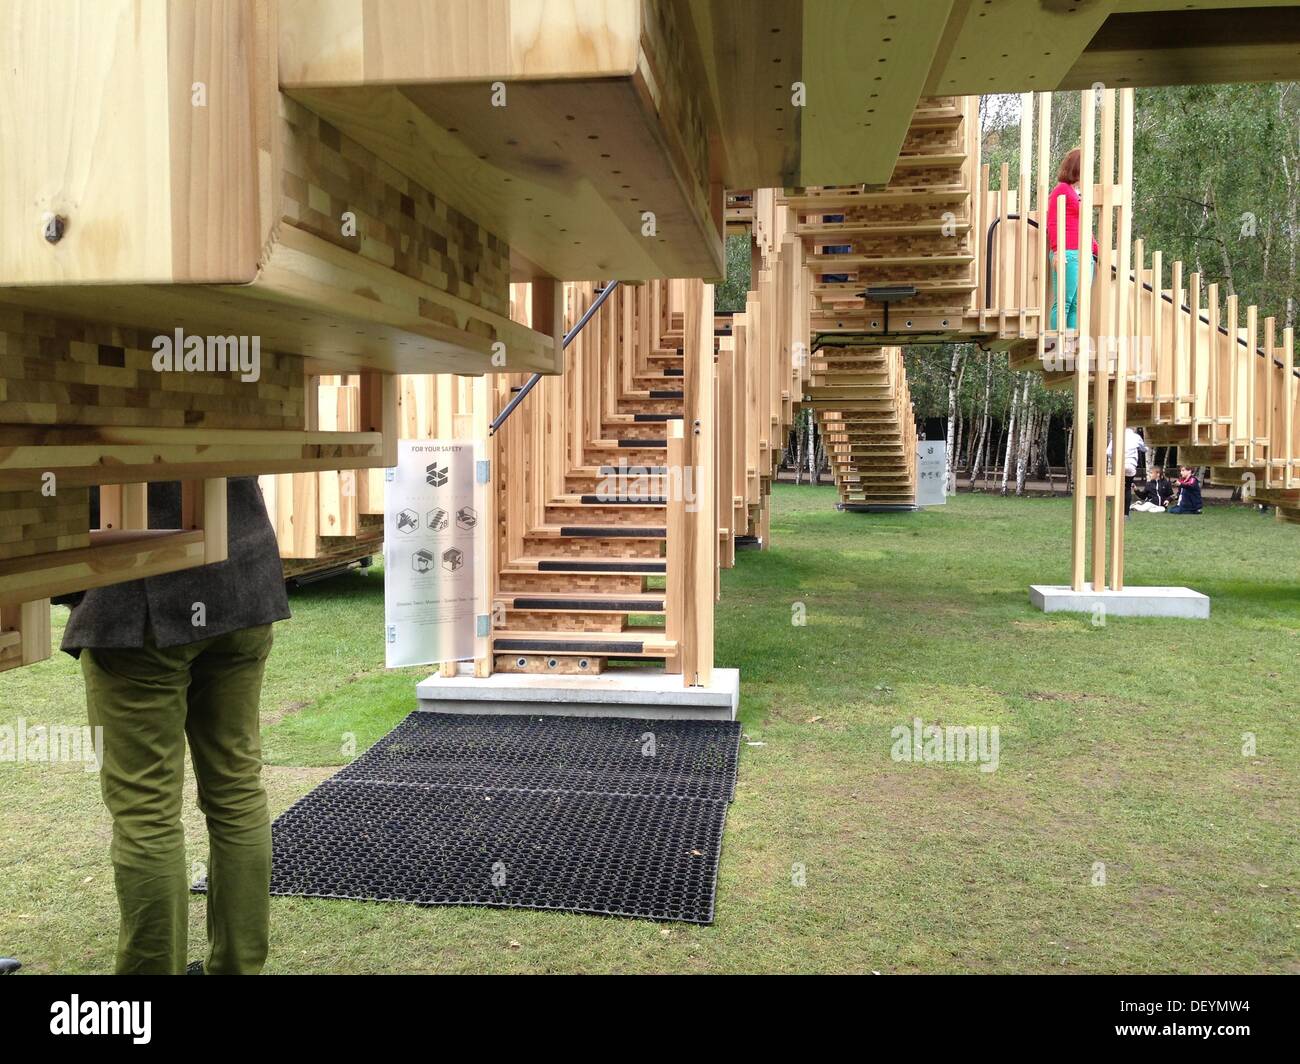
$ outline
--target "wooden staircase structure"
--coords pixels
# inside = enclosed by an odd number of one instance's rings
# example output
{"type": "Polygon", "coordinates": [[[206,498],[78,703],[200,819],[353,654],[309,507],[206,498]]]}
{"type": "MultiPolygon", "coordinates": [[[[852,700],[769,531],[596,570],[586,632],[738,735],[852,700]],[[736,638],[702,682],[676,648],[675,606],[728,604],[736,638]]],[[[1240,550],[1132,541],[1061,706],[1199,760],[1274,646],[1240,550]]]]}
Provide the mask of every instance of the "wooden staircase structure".
{"type": "Polygon", "coordinates": [[[842,508],[869,510],[911,509],[916,501],[916,431],[900,343],[934,343],[965,339],[977,325],[979,205],[974,190],[980,167],[978,97],[943,96],[921,100],[913,112],[892,177],[885,187],[827,186],[785,191],[777,206],[801,242],[809,276],[811,379],[804,389],[803,406],[814,410],[825,439],[842,508]]]}
{"type": "Polygon", "coordinates": [[[891,179],[884,187],[828,186],[790,190],[778,200],[795,214],[794,230],[802,239],[811,281],[810,327],[814,349],[823,335],[874,335],[931,343],[963,338],[971,326],[966,317],[976,309],[978,220],[974,192],[980,166],[978,97],[942,97],[922,100],[914,111],[891,179]]]}
{"type": "MultiPolygon", "coordinates": [[[[1083,336],[1046,338],[1043,221],[1031,208],[1032,122],[1022,132],[1020,195],[1005,172],[995,191],[979,160],[974,93],[1110,83],[1118,61],[1141,83],[1295,77],[1300,61],[1266,33],[1223,37],[1223,26],[1282,27],[1260,4],[1105,0],[1062,10],[1030,0],[948,4],[606,0],[596,7],[511,0],[156,0],[8,0],[0,10],[0,527],[0,670],[48,655],[50,597],[224,560],[226,479],[261,476],[290,563],[331,565],[372,534],[379,498],[373,471],[392,465],[402,433],[469,433],[480,438],[530,372],[545,377],[495,438],[494,599],[504,615],[481,671],[501,660],[660,661],[692,683],[708,676],[717,564],[730,562],[736,539],[769,540],[766,498],[796,409],[809,403],[835,436],[841,492],[899,489],[907,458],[907,397],[891,349],[925,339],[976,339],[1085,392],[1118,388],[1110,409],[1185,449],[1294,519],[1300,504],[1293,336],[1195,283],[1134,251],[1127,234],[1109,243],[1083,336]],[[754,282],[745,310],[720,323],[700,281],[722,273],[724,232],[753,231],[754,282]],[[1118,359],[1093,376],[1050,361],[1130,320],[1150,322],[1151,365],[1118,359]],[[564,354],[560,338],[597,280],[645,282],[618,294],[564,354]],[[184,482],[183,528],[147,528],[146,484],[184,482]],[[898,426],[903,451],[851,461],[870,433],[861,412],[898,426]],[[648,498],[599,497],[607,469],[644,467],[648,498]],[[996,48],[1023,33],[1045,47],[998,64],[996,48]],[[693,487],[699,507],[674,502],[673,474],[693,487]],[[856,410],[892,383],[891,410],[856,410]],[[89,528],[90,489],[100,489],[101,528],[89,528]],[[1189,71],[1180,47],[1190,40],[1207,61],[1189,71]],[[883,300],[878,289],[915,289],[906,301],[883,300]]],[[[1085,190],[1107,214],[1123,207],[1132,181],[1121,173],[1085,190]]]]}
{"type": "MultiPolygon", "coordinates": [[[[1249,498],[1276,506],[1283,520],[1300,520],[1300,414],[1293,332],[1246,306],[1131,239],[1132,90],[1082,93],[1082,143],[1099,131],[1100,151],[1084,153],[1096,179],[1084,183],[1084,201],[1094,209],[1101,253],[1096,277],[1080,296],[1084,330],[1047,329],[1044,317],[1052,301],[1044,198],[1055,182],[1047,150],[1051,94],[1022,94],[1019,173],[1003,165],[996,177],[980,161],[976,98],[935,98],[918,103],[894,177],[884,189],[859,186],[784,190],[773,227],[789,226],[791,214],[811,272],[810,342],[814,375],[803,396],[826,432],[842,502],[906,502],[914,497],[914,459],[901,466],[896,426],[911,420],[901,362],[883,343],[969,341],[1007,352],[1014,368],[1041,371],[1049,387],[1073,387],[1078,408],[1100,410],[1100,432],[1076,435],[1076,468],[1103,469],[1102,478],[1088,477],[1093,525],[1109,531],[1110,547],[1087,555],[1104,576],[1107,562],[1122,586],[1123,527],[1115,515],[1115,472],[1107,469],[1105,442],[1127,425],[1144,426],[1149,445],[1178,446],[1181,461],[1210,468],[1212,482],[1245,487],[1249,498]],[[1106,368],[1098,385],[1097,357],[1106,368]]],[[[1083,557],[1084,515],[1076,511],[1075,573],[1083,557]]]]}
{"type": "MultiPolygon", "coordinates": [[[[789,426],[790,393],[773,386],[782,363],[776,335],[747,314],[714,316],[712,285],[674,280],[617,287],[569,347],[564,374],[544,378],[503,424],[492,440],[499,512],[491,662],[478,662],[478,671],[600,673],[612,662],[658,663],[690,684],[708,684],[712,667],[712,621],[720,569],[734,564],[737,536],[766,541],[771,478],[780,448],[776,441],[789,426]]],[[[592,284],[568,285],[566,321],[571,328],[597,297],[592,284]]],[[[498,410],[523,381],[505,381],[496,392],[498,410]]]]}
{"type": "Polygon", "coordinates": [[[805,387],[805,405],[816,411],[840,499],[841,509],[908,510],[916,505],[916,456],[917,434],[901,347],[825,344],[813,354],[812,382],[805,387]]]}

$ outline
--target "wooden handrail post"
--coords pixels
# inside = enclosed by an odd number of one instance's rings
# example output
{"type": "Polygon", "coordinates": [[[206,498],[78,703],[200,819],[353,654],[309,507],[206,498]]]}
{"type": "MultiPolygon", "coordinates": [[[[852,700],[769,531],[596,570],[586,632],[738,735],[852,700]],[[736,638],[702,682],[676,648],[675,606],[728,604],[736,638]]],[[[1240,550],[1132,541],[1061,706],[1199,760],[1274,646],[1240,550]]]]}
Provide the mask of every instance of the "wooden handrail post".
{"type": "MultiPolygon", "coordinates": [[[[1083,377],[1084,402],[1076,407],[1076,420],[1082,412],[1082,424],[1076,427],[1076,438],[1081,432],[1086,440],[1087,432],[1086,384],[1089,362],[1093,363],[1099,376],[1104,371],[1092,334],[1092,275],[1090,253],[1094,229],[1093,212],[1095,195],[1094,144],[1096,101],[1093,89],[1081,90],[1080,106],[1081,110],[1081,195],[1079,237],[1079,271],[1077,293],[1077,326],[1076,359],[1083,377]]],[[[1102,434],[1100,463],[1094,462],[1094,488],[1100,488],[1104,472],[1105,428],[1099,421],[1093,432],[1102,434]]],[[[1080,466],[1078,473],[1082,490],[1087,491],[1086,460],[1080,466]]],[[[1096,559],[1094,553],[1094,586],[1097,580],[1096,559]]],[[[1058,324],[1065,309],[1062,305],[1058,310],[1058,324]]],[[[1094,537],[1098,530],[1098,523],[1094,521],[1094,537]]],[[[1057,248],[1064,255],[1064,243],[1057,248]]],[[[1099,527],[1104,536],[1104,520],[1099,527]]],[[[1086,513],[1079,518],[1086,522],[1086,513]]]]}

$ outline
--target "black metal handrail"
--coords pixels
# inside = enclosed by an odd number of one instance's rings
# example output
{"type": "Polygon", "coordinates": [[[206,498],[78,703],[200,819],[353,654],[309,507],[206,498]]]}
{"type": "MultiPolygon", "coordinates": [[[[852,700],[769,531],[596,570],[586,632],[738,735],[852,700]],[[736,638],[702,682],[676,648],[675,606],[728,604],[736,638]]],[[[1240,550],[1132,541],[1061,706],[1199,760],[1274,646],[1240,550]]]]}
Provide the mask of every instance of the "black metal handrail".
{"type": "MultiPolygon", "coordinates": [[[[604,303],[607,298],[619,285],[619,280],[612,280],[607,283],[571,330],[562,339],[562,351],[566,350],[604,303]]],[[[494,435],[510,416],[514,410],[524,399],[542,378],[542,373],[533,373],[526,383],[520,388],[490,425],[489,436],[494,435]]]]}

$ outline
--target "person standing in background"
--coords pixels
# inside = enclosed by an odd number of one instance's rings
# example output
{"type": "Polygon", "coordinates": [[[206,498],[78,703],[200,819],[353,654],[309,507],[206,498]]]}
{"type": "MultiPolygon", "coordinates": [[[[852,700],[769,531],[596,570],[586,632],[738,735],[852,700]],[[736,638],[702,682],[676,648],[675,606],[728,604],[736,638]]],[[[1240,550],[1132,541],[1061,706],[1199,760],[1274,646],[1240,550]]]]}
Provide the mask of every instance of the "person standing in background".
{"type": "MultiPolygon", "coordinates": [[[[1126,427],[1124,439],[1125,517],[1127,518],[1131,512],[1133,492],[1133,482],[1138,471],[1139,455],[1147,452],[1147,445],[1139,430],[1126,427]]],[[[1111,459],[1113,452],[1113,438],[1107,448],[1107,457],[1111,459]]]]}
{"type": "MultiPolygon", "coordinates": [[[[1047,216],[1050,271],[1053,283],[1054,300],[1050,316],[1049,329],[1057,330],[1058,310],[1064,297],[1065,307],[1066,329],[1077,329],[1077,301],[1079,273],[1080,208],[1081,201],[1079,192],[1081,153],[1080,148],[1074,148],[1063,158],[1058,174],[1058,182],[1049,195],[1047,216]],[[1057,249],[1057,199],[1065,198],[1065,249],[1057,249]],[[1065,257],[1065,293],[1057,292],[1057,259],[1062,253],[1065,257]]],[[[1094,237],[1092,244],[1091,266],[1094,273],[1098,252],[1098,245],[1094,237]]]]}

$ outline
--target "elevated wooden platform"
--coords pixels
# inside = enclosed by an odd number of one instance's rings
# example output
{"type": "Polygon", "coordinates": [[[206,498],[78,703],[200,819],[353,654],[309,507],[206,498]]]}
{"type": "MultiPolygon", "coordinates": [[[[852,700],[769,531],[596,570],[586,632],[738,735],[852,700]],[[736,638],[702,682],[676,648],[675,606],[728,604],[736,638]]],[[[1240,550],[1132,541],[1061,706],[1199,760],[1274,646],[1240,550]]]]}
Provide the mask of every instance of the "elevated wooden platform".
{"type": "Polygon", "coordinates": [[[704,75],[688,44],[677,4],[614,0],[595,7],[509,3],[433,5],[404,0],[381,4],[298,0],[281,5],[280,76],[284,90],[359,143],[455,203],[462,213],[492,228],[535,273],[570,279],[712,276],[722,274],[722,186],[711,176],[707,125],[699,103],[704,75]]]}

